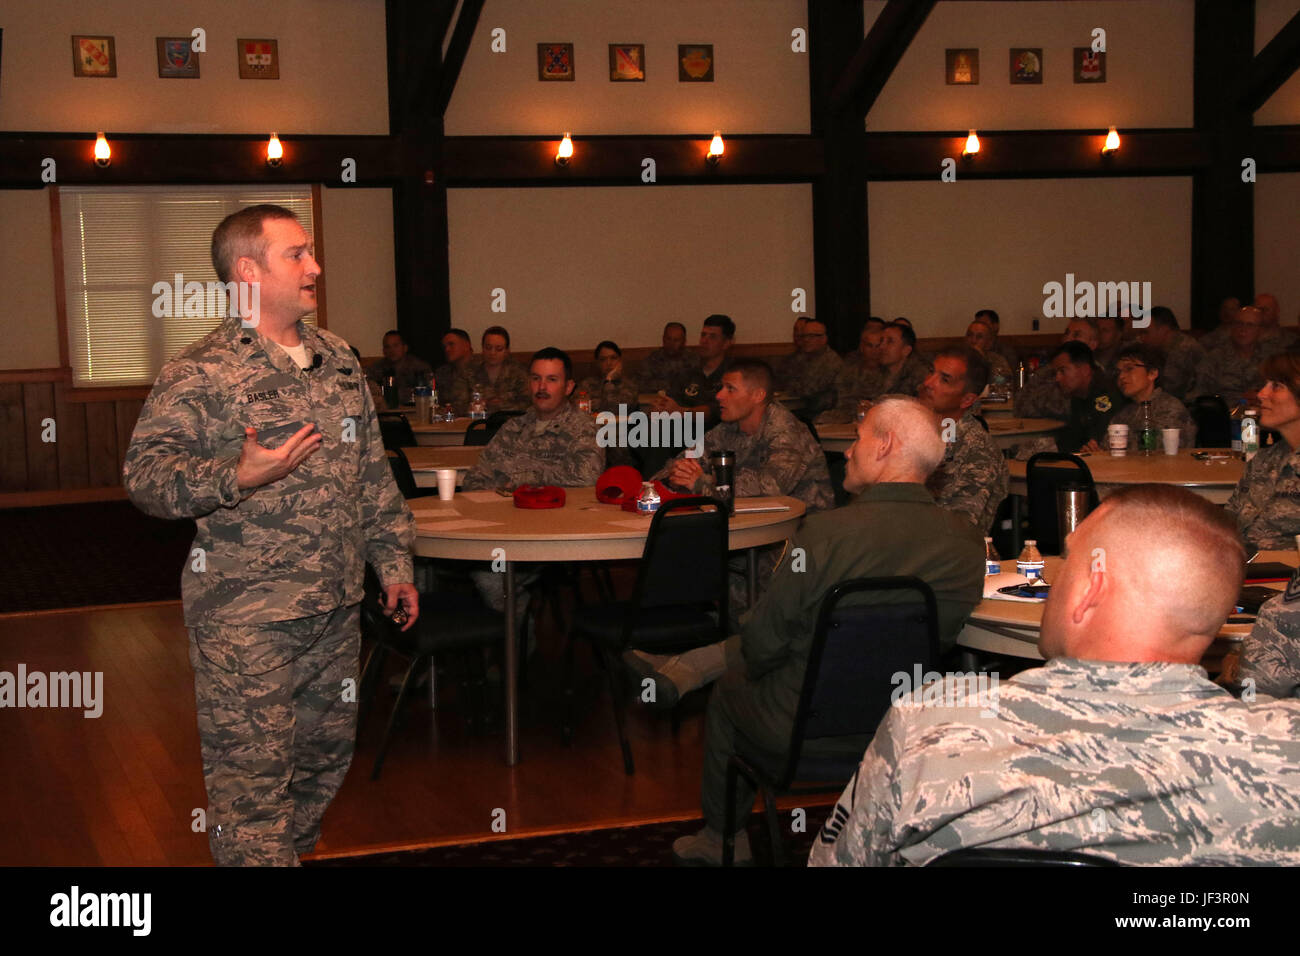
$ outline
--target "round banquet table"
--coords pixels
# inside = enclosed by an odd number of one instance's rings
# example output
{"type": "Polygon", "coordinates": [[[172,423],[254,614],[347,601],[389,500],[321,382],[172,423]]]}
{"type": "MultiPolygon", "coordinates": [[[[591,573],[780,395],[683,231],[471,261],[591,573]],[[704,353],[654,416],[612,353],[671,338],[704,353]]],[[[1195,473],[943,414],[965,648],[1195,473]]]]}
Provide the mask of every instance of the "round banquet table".
{"type": "MultiPolygon", "coordinates": [[[[966,650],[1036,660],[1044,660],[1037,647],[1044,602],[1020,602],[985,598],[975,607],[957,639],[957,645],[966,650]]],[[[1224,624],[1215,640],[1207,650],[1202,660],[1209,662],[1240,650],[1240,645],[1253,626],[1253,622],[1224,624]]],[[[1256,559],[1262,562],[1276,561],[1293,566],[1297,565],[1297,551],[1261,551],[1256,559]]],[[[1044,578],[1049,584],[1054,581],[1064,559],[1049,556],[1045,558],[1044,578]]],[[[1002,561],[1003,570],[1015,572],[1015,560],[1002,561]]],[[[1262,585],[1280,590],[1285,589],[1285,583],[1262,585]]],[[[964,669],[973,670],[972,661],[963,662],[964,669]]]]}
{"type": "MultiPolygon", "coordinates": [[[[519,562],[623,560],[641,558],[651,520],[597,501],[594,487],[567,488],[564,508],[540,510],[516,509],[512,499],[490,491],[458,492],[450,502],[431,496],[408,501],[417,523],[416,554],[424,557],[476,561],[500,560],[504,563],[505,627],[506,764],[518,763],[517,706],[517,646],[512,634],[515,611],[514,564],[519,562]]],[[[798,498],[737,498],[737,514],[730,519],[729,546],[731,550],[750,549],[792,538],[806,507],[798,498]],[[778,510],[742,514],[745,507],[770,507],[778,510]]],[[[752,602],[755,564],[752,550],[750,554],[750,597],[752,602]]]]}
{"type": "Polygon", "coordinates": [[[417,488],[437,488],[436,473],[437,469],[454,468],[458,473],[458,483],[464,476],[478,461],[483,451],[483,446],[444,445],[408,447],[403,450],[410,464],[417,488]]]}
{"type": "Polygon", "coordinates": [[[457,418],[451,422],[416,423],[412,420],[411,427],[419,446],[436,446],[463,445],[466,431],[470,425],[471,419],[467,418],[457,418]]]}
{"type": "MultiPolygon", "coordinates": [[[[988,420],[990,435],[998,447],[1004,449],[1027,439],[1050,436],[1065,423],[1058,420],[1035,418],[995,418],[988,420]]],[[[857,437],[856,424],[827,423],[815,426],[823,448],[827,451],[845,451],[857,437]]]]}
{"type": "MultiPolygon", "coordinates": [[[[1192,457],[1193,449],[1180,449],[1177,455],[1167,456],[1162,451],[1149,456],[1130,454],[1116,458],[1104,453],[1081,456],[1091,472],[1100,497],[1104,497],[1125,485],[1148,483],[1170,484],[1183,487],[1216,504],[1226,503],[1244,472],[1245,463],[1241,457],[1205,462],[1192,457]]],[[[1026,461],[1009,461],[1010,493],[1014,495],[1027,495],[1026,461]]],[[[1228,454],[1226,449],[1211,449],[1211,453],[1218,455],[1228,454]]]]}
{"type": "Polygon", "coordinates": [[[1014,403],[1011,401],[981,401],[979,404],[980,408],[980,412],[988,421],[995,417],[1003,417],[1014,416],[1014,403]]]}

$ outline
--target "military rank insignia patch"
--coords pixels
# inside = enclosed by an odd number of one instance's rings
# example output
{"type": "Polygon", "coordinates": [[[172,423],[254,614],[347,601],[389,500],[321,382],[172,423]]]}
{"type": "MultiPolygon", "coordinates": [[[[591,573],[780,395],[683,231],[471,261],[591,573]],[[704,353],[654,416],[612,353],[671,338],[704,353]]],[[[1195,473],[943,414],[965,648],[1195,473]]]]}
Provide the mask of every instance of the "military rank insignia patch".
{"type": "Polygon", "coordinates": [[[1300,568],[1299,567],[1289,580],[1283,596],[1283,602],[1287,604],[1300,600],[1300,568]]]}
{"type": "Polygon", "coordinates": [[[1101,395],[1095,400],[1094,407],[1096,411],[1104,413],[1110,411],[1112,407],[1111,398],[1107,395],[1101,395]]]}

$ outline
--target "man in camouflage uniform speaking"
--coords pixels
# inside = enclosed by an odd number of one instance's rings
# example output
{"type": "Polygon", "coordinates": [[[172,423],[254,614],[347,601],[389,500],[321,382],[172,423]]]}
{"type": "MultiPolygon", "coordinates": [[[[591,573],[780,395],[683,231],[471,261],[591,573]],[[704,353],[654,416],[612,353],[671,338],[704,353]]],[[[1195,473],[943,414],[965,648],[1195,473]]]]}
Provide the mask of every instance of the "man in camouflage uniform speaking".
{"type": "Polygon", "coordinates": [[[259,290],[260,308],[252,315],[231,318],[164,367],[138,419],[125,460],[124,483],[135,506],[159,518],[196,518],[198,530],[182,582],[208,805],[207,826],[211,851],[218,865],[293,865],[317,843],[322,815],[344,779],[354,747],[361,597],[365,561],[376,568],[390,615],[400,602],[412,625],[419,613],[412,572],[413,519],[391,476],[363,372],[344,340],[300,321],[316,308],[316,278],[320,273],[306,233],[287,209],[261,204],[226,217],[213,234],[212,259],[221,281],[247,283],[259,290]]]}
{"type": "Polygon", "coordinates": [[[1300,763],[1300,701],[1239,701],[1208,679],[1199,662],[1234,605],[1243,576],[1244,552],[1230,516],[1186,489],[1141,484],[1113,494],[1070,536],[1067,560],[1055,576],[1044,610],[1039,648],[1048,663],[1010,678],[992,697],[971,687],[971,679],[952,675],[898,701],[878,729],[858,770],[813,845],[811,865],[920,865],[959,848],[976,847],[1082,851],[1115,862],[1146,865],[1300,864],[1300,804],[1295,772],[1300,763]]]}

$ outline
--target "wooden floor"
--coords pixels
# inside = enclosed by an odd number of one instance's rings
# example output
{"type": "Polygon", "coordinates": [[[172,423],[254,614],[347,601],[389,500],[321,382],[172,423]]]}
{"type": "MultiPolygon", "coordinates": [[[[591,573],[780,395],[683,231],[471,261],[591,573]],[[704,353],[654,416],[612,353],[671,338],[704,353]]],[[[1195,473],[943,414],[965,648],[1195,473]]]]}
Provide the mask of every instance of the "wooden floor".
{"type": "MultiPolygon", "coordinates": [[[[76,710],[0,709],[0,865],[208,865],[207,835],[192,830],[196,809],[206,806],[186,637],[179,604],[171,604],[0,618],[0,670],[14,672],[21,661],[29,671],[103,671],[103,716],[91,720],[76,710]]],[[[467,737],[453,701],[433,712],[424,699],[411,709],[377,783],[368,776],[392,699],[384,690],[360,734],[356,758],[340,793],[326,815],[318,857],[501,837],[491,829],[495,810],[504,810],[508,836],[698,817],[703,730],[702,700],[684,720],[675,740],[667,717],[634,707],[628,726],[638,770],[631,778],[623,773],[607,692],[596,699],[595,672],[583,662],[591,690],[579,701],[580,721],[572,747],[561,745],[556,714],[559,686],[560,637],[544,628],[521,710],[521,764],[505,767],[502,736],[467,737]]],[[[834,797],[802,800],[807,805],[829,804],[834,797]]]]}

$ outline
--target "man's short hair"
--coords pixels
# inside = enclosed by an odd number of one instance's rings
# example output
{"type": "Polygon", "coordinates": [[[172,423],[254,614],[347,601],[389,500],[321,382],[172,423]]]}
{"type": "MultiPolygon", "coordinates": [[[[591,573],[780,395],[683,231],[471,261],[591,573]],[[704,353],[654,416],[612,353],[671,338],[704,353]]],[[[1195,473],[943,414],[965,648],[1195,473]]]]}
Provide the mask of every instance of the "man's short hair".
{"type": "Polygon", "coordinates": [[[869,316],[864,322],[864,328],[875,325],[882,331],[888,324],[884,319],[878,316],[869,316]]]}
{"type": "Polygon", "coordinates": [[[615,354],[621,358],[622,352],[618,345],[612,341],[608,340],[603,340],[597,345],[593,351],[593,357],[599,359],[599,354],[602,349],[611,349],[615,354]]]}
{"type": "Polygon", "coordinates": [[[235,281],[234,267],[239,258],[248,257],[258,262],[263,268],[267,268],[266,255],[270,239],[264,236],[263,221],[269,219],[285,219],[298,222],[297,217],[289,210],[281,206],[272,204],[257,204],[240,210],[226,217],[214,230],[211,246],[211,259],[218,278],[223,282],[235,281]]]}
{"type": "Polygon", "coordinates": [[[669,321],[664,327],[665,333],[668,329],[675,328],[680,329],[685,336],[687,332],[685,325],[683,323],[676,321],[669,321]]]}
{"type": "Polygon", "coordinates": [[[915,349],[917,342],[917,337],[911,325],[905,320],[896,319],[888,325],[899,330],[905,344],[915,349]]]}
{"type": "Polygon", "coordinates": [[[1114,321],[1120,329],[1123,329],[1126,320],[1122,316],[1110,315],[1102,315],[1096,317],[1093,321],[1099,326],[1102,321],[1114,321]]]}
{"type": "Polygon", "coordinates": [[[1189,491],[1170,485],[1144,484],[1123,487],[1106,498],[1099,510],[1104,510],[1105,525],[1096,533],[1108,536],[1105,529],[1113,524],[1117,538],[1131,538],[1133,555],[1124,554],[1128,547],[1111,549],[1122,553],[1111,557],[1132,564],[1131,586],[1141,593],[1142,613],[1162,613],[1169,626],[1181,635],[1215,634],[1234,605],[1244,576],[1245,553],[1233,514],[1189,491]]]}
{"type": "Polygon", "coordinates": [[[1077,322],[1086,324],[1095,332],[1099,332],[1099,324],[1097,318],[1089,316],[1084,317],[1076,317],[1072,318],[1067,321],[1067,331],[1069,325],[1077,322]]]}
{"type": "Polygon", "coordinates": [[[989,363],[979,351],[963,343],[945,347],[936,354],[935,358],[949,358],[961,360],[965,364],[964,390],[977,396],[982,394],[991,377],[991,371],[989,363]]]}
{"type": "Polygon", "coordinates": [[[902,440],[902,453],[917,474],[928,477],[944,458],[945,448],[934,413],[914,397],[894,394],[888,394],[877,399],[871,409],[872,428],[877,438],[882,438],[892,431],[902,440]]]}
{"type": "Polygon", "coordinates": [[[487,335],[496,335],[504,338],[507,350],[510,346],[510,335],[504,327],[497,325],[486,328],[482,335],[481,344],[485,342],[487,335]]]}
{"type": "Polygon", "coordinates": [[[721,329],[725,338],[730,339],[734,339],[735,333],[735,324],[731,318],[724,314],[713,314],[706,317],[702,326],[711,327],[715,327],[721,329]]]}
{"type": "Polygon", "coordinates": [[[1180,329],[1179,323],[1173,311],[1169,308],[1165,306],[1154,306],[1151,310],[1151,323],[1176,330],[1180,329]]]}
{"type": "Polygon", "coordinates": [[[405,343],[404,337],[400,331],[396,329],[390,329],[384,334],[383,339],[386,339],[390,336],[396,336],[404,345],[405,343]]]}
{"type": "Polygon", "coordinates": [[[565,370],[565,381],[573,380],[572,361],[567,352],[554,347],[546,347],[535,352],[530,359],[529,368],[534,363],[540,360],[558,360],[562,362],[565,370]]]}
{"type": "Polygon", "coordinates": [[[453,335],[463,340],[467,344],[472,344],[470,337],[465,330],[458,328],[451,328],[443,335],[453,335]]]}
{"type": "Polygon", "coordinates": [[[761,388],[766,392],[765,402],[771,403],[773,396],[773,385],[774,375],[772,369],[765,361],[748,357],[743,357],[735,360],[727,367],[726,374],[738,373],[749,388],[761,388]]]}
{"type": "Polygon", "coordinates": [[[985,319],[989,321],[995,329],[1000,325],[1000,319],[998,314],[995,310],[989,309],[982,309],[975,312],[974,319],[985,319]]]}
{"type": "Polygon", "coordinates": [[[1163,350],[1151,345],[1133,342],[1124,346],[1116,353],[1115,364],[1125,359],[1132,359],[1144,365],[1149,369],[1153,369],[1162,374],[1165,366],[1165,354],[1163,350]]]}
{"type": "Polygon", "coordinates": [[[1051,353],[1048,359],[1049,363],[1059,355],[1065,355],[1072,364],[1094,365],[1093,350],[1084,343],[1077,340],[1071,340],[1058,345],[1051,353]]]}
{"type": "Polygon", "coordinates": [[[826,322],[820,319],[813,317],[806,317],[805,329],[807,325],[816,324],[822,326],[824,330],[829,330],[826,322]]]}

